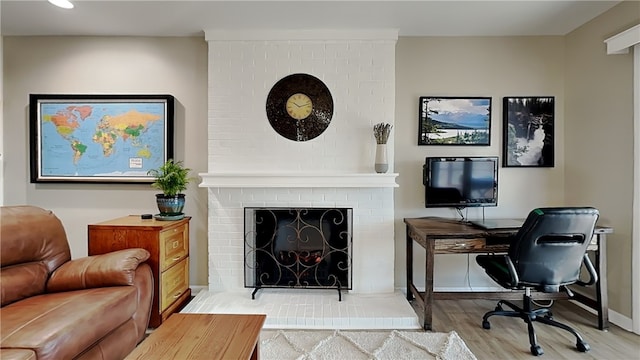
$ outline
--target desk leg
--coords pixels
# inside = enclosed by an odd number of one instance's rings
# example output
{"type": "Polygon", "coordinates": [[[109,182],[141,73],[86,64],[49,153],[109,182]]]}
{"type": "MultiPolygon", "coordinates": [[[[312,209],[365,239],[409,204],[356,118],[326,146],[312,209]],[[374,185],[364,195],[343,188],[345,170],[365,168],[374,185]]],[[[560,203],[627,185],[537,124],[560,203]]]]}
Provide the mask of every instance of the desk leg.
{"type": "Polygon", "coordinates": [[[424,304],[424,330],[432,330],[432,321],[433,304],[434,296],[433,297],[434,264],[435,242],[432,240],[428,240],[426,245],[425,262],[425,281],[424,304]]]}
{"type": "Polygon", "coordinates": [[[596,259],[596,271],[598,275],[598,280],[596,284],[596,288],[598,320],[598,328],[601,330],[608,330],[609,326],[608,319],[608,302],[607,285],[606,240],[606,234],[597,234],[598,248],[595,253],[596,259]]]}
{"type": "Polygon", "coordinates": [[[413,282],[413,241],[409,233],[408,225],[406,228],[406,288],[407,290],[406,297],[408,301],[412,301],[414,298],[412,290],[413,282]]]}

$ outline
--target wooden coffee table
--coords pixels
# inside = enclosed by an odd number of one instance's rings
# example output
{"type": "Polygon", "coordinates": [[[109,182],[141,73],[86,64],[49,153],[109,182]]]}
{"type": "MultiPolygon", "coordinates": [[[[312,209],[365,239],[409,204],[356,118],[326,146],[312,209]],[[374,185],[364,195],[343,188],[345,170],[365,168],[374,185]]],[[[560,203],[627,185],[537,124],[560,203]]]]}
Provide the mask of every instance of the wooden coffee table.
{"type": "Polygon", "coordinates": [[[259,356],[259,335],[267,315],[206,314],[178,314],[173,315],[151,334],[128,355],[125,359],[248,359],[257,360],[259,356]]]}

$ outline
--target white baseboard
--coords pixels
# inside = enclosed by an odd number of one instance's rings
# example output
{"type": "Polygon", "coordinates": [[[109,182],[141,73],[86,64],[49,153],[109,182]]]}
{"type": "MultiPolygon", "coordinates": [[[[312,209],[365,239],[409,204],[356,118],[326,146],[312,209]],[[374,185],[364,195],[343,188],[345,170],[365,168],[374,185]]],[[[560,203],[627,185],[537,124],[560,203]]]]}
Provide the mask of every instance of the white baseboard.
{"type": "MultiPolygon", "coordinates": [[[[501,287],[493,287],[436,287],[434,289],[435,292],[503,292],[506,290],[501,287]]],[[[395,289],[405,294],[407,293],[406,287],[399,287],[395,289]]],[[[425,291],[424,287],[416,287],[418,291],[423,292],[425,291]]]]}
{"type": "Polygon", "coordinates": [[[633,332],[633,328],[632,319],[614,311],[610,309],[609,310],[608,312],[609,316],[609,321],[614,324],[625,330],[630,331],[628,332],[633,332]]]}
{"type": "MultiPolygon", "coordinates": [[[[609,322],[629,332],[633,332],[632,319],[621,314],[613,310],[609,309],[608,312],[608,318],[609,322]]],[[[581,303],[574,300],[569,300],[573,303],[578,306],[595,315],[597,315],[597,311],[581,303]]]]}
{"type": "Polygon", "coordinates": [[[193,296],[197,295],[200,291],[204,290],[208,290],[208,286],[198,285],[190,285],[190,288],[193,296]]]}
{"type": "MultiPolygon", "coordinates": [[[[434,290],[436,292],[503,292],[506,290],[501,287],[494,287],[488,286],[490,287],[435,287],[434,290]]],[[[419,289],[419,291],[424,291],[424,289],[419,289]]]]}

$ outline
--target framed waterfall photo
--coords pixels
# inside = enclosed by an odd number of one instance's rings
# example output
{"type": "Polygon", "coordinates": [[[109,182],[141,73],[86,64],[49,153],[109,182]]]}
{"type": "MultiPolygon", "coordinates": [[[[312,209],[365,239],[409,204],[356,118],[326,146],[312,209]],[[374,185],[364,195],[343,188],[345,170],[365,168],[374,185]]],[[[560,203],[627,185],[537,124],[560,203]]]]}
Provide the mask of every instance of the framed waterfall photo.
{"type": "Polygon", "coordinates": [[[554,167],[554,97],[549,96],[545,97],[503,97],[503,154],[502,167],[554,167]]]}
{"type": "Polygon", "coordinates": [[[30,166],[32,183],[45,182],[124,183],[152,183],[155,178],[147,174],[148,170],[157,168],[173,157],[173,132],[174,98],[170,95],[73,95],[31,94],[29,107],[30,129],[30,166]]]}
{"type": "Polygon", "coordinates": [[[482,145],[486,146],[490,145],[491,114],[491,97],[419,97],[419,116],[418,145],[482,145]]]}

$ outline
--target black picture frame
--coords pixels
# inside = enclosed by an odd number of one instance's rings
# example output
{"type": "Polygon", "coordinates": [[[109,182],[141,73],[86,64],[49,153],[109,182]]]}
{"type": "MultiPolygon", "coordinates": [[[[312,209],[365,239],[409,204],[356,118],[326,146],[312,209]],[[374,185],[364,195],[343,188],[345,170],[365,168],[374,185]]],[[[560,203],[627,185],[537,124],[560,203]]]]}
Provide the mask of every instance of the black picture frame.
{"type": "Polygon", "coordinates": [[[453,145],[476,146],[489,146],[491,139],[491,111],[492,97],[452,97],[436,96],[430,97],[424,96],[419,98],[418,131],[418,145],[453,145]]]}
{"type": "Polygon", "coordinates": [[[146,174],[148,170],[160,166],[174,155],[174,97],[170,95],[110,95],[30,94],[29,102],[30,156],[31,183],[62,183],[66,182],[87,183],[152,183],[154,178],[146,174]]]}
{"type": "Polygon", "coordinates": [[[555,96],[512,96],[503,98],[503,167],[554,167],[555,151],[554,147],[555,129],[555,96]]]}

